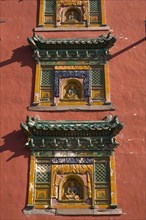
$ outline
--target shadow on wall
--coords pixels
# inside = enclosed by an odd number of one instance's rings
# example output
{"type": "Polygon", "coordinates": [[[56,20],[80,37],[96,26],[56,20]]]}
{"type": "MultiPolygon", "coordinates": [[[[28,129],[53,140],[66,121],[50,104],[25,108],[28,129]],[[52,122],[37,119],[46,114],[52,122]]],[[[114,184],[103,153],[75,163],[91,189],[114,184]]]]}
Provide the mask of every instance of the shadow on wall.
{"type": "Polygon", "coordinates": [[[32,50],[30,46],[28,44],[27,46],[23,46],[15,49],[15,50],[11,51],[13,52],[13,54],[11,58],[0,63],[0,66],[3,67],[11,64],[17,62],[15,63],[19,63],[21,66],[22,67],[30,67],[31,69],[29,73],[31,72],[32,74],[32,86],[30,102],[31,103],[33,102],[34,90],[35,73],[35,62],[33,58],[32,57],[32,50]]]}
{"type": "Polygon", "coordinates": [[[128,50],[133,48],[138,45],[144,42],[145,40],[146,42],[146,37],[145,37],[141,39],[132,44],[125,48],[119,51],[112,55],[110,55],[109,60],[110,60],[118,56],[119,55],[120,55],[128,50]]]}
{"type": "Polygon", "coordinates": [[[27,148],[23,145],[25,145],[26,139],[22,131],[21,130],[17,131],[14,131],[10,133],[3,137],[1,138],[4,139],[4,143],[0,148],[0,153],[5,151],[9,151],[13,153],[13,155],[9,157],[6,161],[9,161],[15,158],[20,156],[24,156],[24,158],[29,158],[30,156],[30,151],[26,149],[27,148]]]}
{"type": "Polygon", "coordinates": [[[28,158],[28,162],[27,177],[26,194],[25,199],[25,204],[27,204],[28,199],[28,195],[27,191],[28,191],[29,176],[29,172],[30,156],[30,150],[28,150],[25,146],[26,141],[26,137],[24,135],[23,131],[19,130],[20,131],[14,131],[10,133],[3,137],[1,138],[4,139],[4,143],[0,148],[0,153],[7,151],[9,151],[13,153],[6,161],[7,162],[11,160],[20,156],[24,156],[24,158],[28,158]]]}
{"type": "Polygon", "coordinates": [[[28,44],[27,46],[23,46],[15,49],[15,50],[12,51],[13,53],[11,58],[0,63],[1,68],[2,67],[8,65],[9,65],[16,62],[19,63],[20,63],[21,67],[25,66],[29,66],[32,69],[34,69],[35,65],[35,62],[32,57],[32,50],[30,46],[28,44]]]}

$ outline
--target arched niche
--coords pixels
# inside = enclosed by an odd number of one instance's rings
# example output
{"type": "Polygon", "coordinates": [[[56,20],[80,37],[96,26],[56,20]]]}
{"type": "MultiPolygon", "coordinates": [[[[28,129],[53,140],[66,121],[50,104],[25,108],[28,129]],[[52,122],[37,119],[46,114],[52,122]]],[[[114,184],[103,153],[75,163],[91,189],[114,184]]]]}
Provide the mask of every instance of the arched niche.
{"type": "Polygon", "coordinates": [[[82,8],[76,7],[66,7],[68,8],[64,8],[62,12],[62,22],[71,23],[75,23],[82,22],[83,13],[81,9],[82,8]]]}
{"type": "Polygon", "coordinates": [[[62,201],[78,202],[78,201],[86,199],[85,198],[85,191],[84,182],[82,178],[78,175],[76,174],[71,174],[67,175],[63,178],[61,180],[59,184],[59,200],[62,201]]]}
{"type": "Polygon", "coordinates": [[[63,85],[62,88],[63,88],[62,91],[62,97],[63,99],[72,100],[78,100],[83,98],[83,83],[80,82],[80,80],[74,79],[67,79],[63,85]]]}

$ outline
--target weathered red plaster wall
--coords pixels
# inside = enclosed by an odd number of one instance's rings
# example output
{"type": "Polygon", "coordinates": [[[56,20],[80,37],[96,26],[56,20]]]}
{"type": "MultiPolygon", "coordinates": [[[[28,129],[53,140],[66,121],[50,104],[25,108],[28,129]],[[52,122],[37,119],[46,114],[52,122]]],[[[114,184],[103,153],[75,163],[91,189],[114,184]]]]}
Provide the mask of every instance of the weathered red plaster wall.
{"type": "MultiPolygon", "coordinates": [[[[145,52],[144,54],[145,44],[144,40],[145,34],[144,21],[146,1],[144,0],[136,1],[138,0],[105,0],[106,4],[106,12],[107,22],[113,32],[117,37],[117,42],[111,51],[112,56],[109,62],[111,93],[112,102],[118,107],[115,111],[109,112],[76,112],[46,113],[28,112],[27,108],[32,102],[35,67],[35,63],[32,59],[32,52],[26,40],[27,36],[32,36],[32,29],[37,25],[37,0],[1,0],[1,21],[0,25],[1,31],[1,85],[1,133],[2,139],[1,152],[1,205],[0,212],[1,220],[19,220],[28,219],[71,220],[71,219],[78,220],[98,219],[107,220],[117,219],[124,220],[145,220],[145,156],[145,96],[145,52]],[[27,115],[33,116],[37,114],[43,119],[65,120],[69,119],[74,120],[100,120],[108,114],[119,115],[120,120],[124,122],[125,126],[118,138],[120,145],[116,151],[116,164],[117,184],[118,204],[123,210],[123,215],[116,217],[62,217],[40,216],[34,216],[26,217],[21,211],[25,207],[27,195],[28,167],[29,152],[24,146],[25,138],[19,127],[19,123],[25,120],[27,115]]],[[[98,31],[92,32],[80,32],[44,33],[48,37],[95,37],[99,35],[98,31]]]]}

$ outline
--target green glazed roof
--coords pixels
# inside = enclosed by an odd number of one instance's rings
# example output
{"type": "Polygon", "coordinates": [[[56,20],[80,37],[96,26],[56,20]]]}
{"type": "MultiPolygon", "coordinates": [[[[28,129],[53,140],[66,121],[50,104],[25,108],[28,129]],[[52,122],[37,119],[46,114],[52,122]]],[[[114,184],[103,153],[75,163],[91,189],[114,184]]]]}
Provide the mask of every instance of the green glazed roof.
{"type": "Polygon", "coordinates": [[[112,132],[113,136],[114,136],[119,133],[119,132],[123,127],[123,123],[120,123],[117,116],[113,117],[115,118],[107,117],[101,121],[49,121],[51,120],[45,121],[38,118],[33,118],[27,117],[26,123],[21,123],[21,129],[22,127],[25,131],[30,132],[35,129],[35,130],[50,131],[92,131],[99,131],[103,130],[112,132]]]}
{"type": "Polygon", "coordinates": [[[21,123],[20,125],[22,129],[26,132],[28,139],[26,144],[31,150],[42,151],[46,151],[68,150],[78,151],[82,150],[87,151],[103,151],[101,152],[107,151],[112,152],[118,144],[116,141],[115,137],[120,131],[123,127],[123,123],[119,122],[118,117],[107,116],[106,118],[101,121],[55,121],[45,120],[47,121],[42,120],[38,117],[33,118],[27,117],[26,123],[21,123]]]}
{"type": "Polygon", "coordinates": [[[29,43],[33,49],[46,49],[50,50],[57,49],[55,50],[62,49],[108,49],[112,47],[116,41],[116,37],[111,35],[110,31],[109,34],[107,36],[105,35],[98,36],[97,38],[81,38],[63,39],[54,39],[49,38],[47,39],[43,37],[35,35],[32,37],[28,37],[27,39],[29,43]]]}

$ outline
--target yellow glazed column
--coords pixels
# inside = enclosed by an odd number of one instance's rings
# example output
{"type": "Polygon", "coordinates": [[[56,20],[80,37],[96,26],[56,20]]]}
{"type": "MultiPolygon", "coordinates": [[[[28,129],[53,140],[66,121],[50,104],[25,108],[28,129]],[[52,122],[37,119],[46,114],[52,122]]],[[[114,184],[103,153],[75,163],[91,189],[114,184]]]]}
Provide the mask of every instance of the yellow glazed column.
{"type": "Polygon", "coordinates": [[[111,103],[110,96],[110,90],[109,75],[108,66],[106,63],[104,66],[105,81],[105,92],[106,100],[106,104],[110,104],[111,103]]]}
{"type": "Polygon", "coordinates": [[[91,184],[92,191],[91,196],[92,194],[92,200],[91,209],[94,209],[95,207],[95,182],[94,178],[95,180],[94,174],[95,176],[95,160],[94,158],[93,165],[92,178],[92,184],[91,182],[92,186],[91,184]]]}
{"type": "Polygon", "coordinates": [[[35,180],[34,181],[35,173],[35,157],[34,153],[32,153],[30,161],[30,165],[29,178],[29,183],[28,198],[28,202],[27,206],[34,206],[34,188],[35,188],[34,184],[35,180]]]}
{"type": "Polygon", "coordinates": [[[40,63],[38,63],[36,64],[36,68],[35,83],[34,98],[34,104],[38,104],[40,100],[40,80],[41,68],[40,63]]]}
{"type": "Polygon", "coordinates": [[[39,15],[39,21],[38,26],[43,26],[44,24],[44,10],[45,0],[40,0],[40,4],[39,15]]]}
{"type": "Polygon", "coordinates": [[[117,206],[117,201],[116,186],[116,181],[115,166],[115,159],[114,154],[110,156],[110,175],[111,189],[111,208],[113,205],[113,208],[117,206]]]}
{"type": "Polygon", "coordinates": [[[102,21],[101,25],[104,25],[102,26],[106,25],[105,12],[105,1],[103,0],[101,0],[101,23],[102,21]]]}

